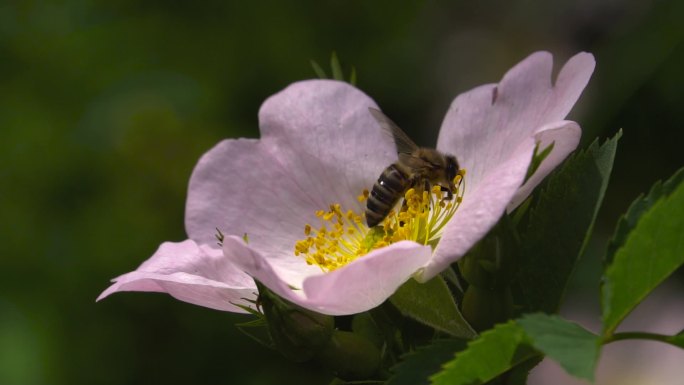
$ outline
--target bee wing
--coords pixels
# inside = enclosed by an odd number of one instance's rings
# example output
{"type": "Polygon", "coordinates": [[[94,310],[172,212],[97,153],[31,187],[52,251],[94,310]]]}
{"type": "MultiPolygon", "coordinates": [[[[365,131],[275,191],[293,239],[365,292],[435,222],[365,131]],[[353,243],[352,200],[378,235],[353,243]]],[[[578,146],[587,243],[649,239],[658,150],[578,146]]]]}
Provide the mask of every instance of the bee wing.
{"type": "Polygon", "coordinates": [[[382,128],[384,132],[392,137],[397,148],[397,153],[411,154],[419,148],[401,129],[390,119],[379,110],[374,108],[369,108],[369,111],[382,128]]]}

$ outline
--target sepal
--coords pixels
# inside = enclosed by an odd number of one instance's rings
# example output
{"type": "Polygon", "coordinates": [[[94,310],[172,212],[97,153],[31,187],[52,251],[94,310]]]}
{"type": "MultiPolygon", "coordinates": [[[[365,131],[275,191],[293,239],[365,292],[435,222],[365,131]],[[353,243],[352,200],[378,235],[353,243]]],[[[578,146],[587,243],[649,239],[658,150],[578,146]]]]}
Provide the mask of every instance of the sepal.
{"type": "Polygon", "coordinates": [[[381,352],[372,342],[358,334],[351,332],[335,330],[332,335],[327,344],[317,355],[316,361],[329,368],[340,378],[347,380],[358,380],[367,379],[373,377],[379,369],[381,361],[381,352]]]}
{"type": "Polygon", "coordinates": [[[334,320],[332,316],[325,315],[308,310],[296,305],[277,296],[257,281],[257,286],[259,290],[259,303],[265,317],[270,335],[277,350],[286,357],[296,362],[304,362],[313,358],[317,352],[327,345],[332,336],[334,325],[334,320]]]}

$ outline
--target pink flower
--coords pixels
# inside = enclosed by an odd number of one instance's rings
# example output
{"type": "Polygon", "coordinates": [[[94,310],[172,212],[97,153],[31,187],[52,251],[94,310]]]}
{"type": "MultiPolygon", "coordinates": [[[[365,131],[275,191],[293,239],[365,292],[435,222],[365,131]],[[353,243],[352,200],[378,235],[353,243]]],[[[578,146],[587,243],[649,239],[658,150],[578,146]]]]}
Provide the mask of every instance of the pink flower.
{"type": "Polygon", "coordinates": [[[353,86],[338,81],[314,80],[295,83],[265,101],[259,112],[261,139],[224,140],[201,158],[191,177],[186,212],[186,227],[190,240],[177,244],[167,243],[137,270],[119,277],[99,298],[117,291],[164,291],[183,301],[223,310],[240,311],[230,303],[246,303],[239,298],[254,299],[254,284],[244,273],[259,281],[284,298],[312,310],[331,315],[354,314],[378,306],[411,277],[425,282],[461,257],[494,226],[506,210],[512,210],[527,197],[535,186],[578,146],[581,131],[577,123],[564,119],[584,89],[594,69],[594,56],[584,52],[572,57],[561,70],[554,85],[551,80],[552,58],[548,52],[536,52],[511,69],[498,84],[483,85],[455,98],[442,125],[436,149],[456,156],[461,168],[468,171],[453,203],[439,210],[439,194],[430,195],[433,209],[428,216],[415,219],[427,228],[406,234],[395,231],[378,242],[369,242],[373,235],[360,218],[366,205],[356,197],[365,189],[370,189],[384,168],[398,160],[394,144],[369,113],[368,107],[378,108],[374,101],[353,86]],[[553,143],[553,150],[527,182],[523,183],[536,146],[542,149],[553,143]],[[226,235],[222,251],[216,248],[216,228],[226,235]]]}
{"type": "Polygon", "coordinates": [[[166,242],[161,245],[155,254],[134,271],[115,278],[112,285],[98,297],[98,301],[113,293],[122,291],[165,292],[180,300],[215,309],[236,312],[246,312],[233,304],[250,305],[244,299],[255,299],[256,287],[252,278],[237,268],[231,261],[224,257],[220,248],[209,245],[199,245],[191,239],[178,243],[166,242]]]}

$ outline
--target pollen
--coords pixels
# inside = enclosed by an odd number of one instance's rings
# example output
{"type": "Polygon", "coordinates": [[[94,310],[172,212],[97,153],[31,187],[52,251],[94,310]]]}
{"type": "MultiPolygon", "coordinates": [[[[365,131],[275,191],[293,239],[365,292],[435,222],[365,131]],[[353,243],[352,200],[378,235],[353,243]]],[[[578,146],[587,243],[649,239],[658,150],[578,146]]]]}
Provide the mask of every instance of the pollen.
{"type": "MultiPolygon", "coordinates": [[[[314,213],[320,222],[318,228],[309,224],[304,225],[304,238],[295,242],[294,255],[303,257],[307,264],[319,266],[323,272],[333,271],[376,249],[387,246],[400,241],[407,240],[430,246],[434,249],[439,242],[445,226],[453,217],[462,201],[465,190],[465,170],[461,168],[453,181],[453,199],[448,199],[448,192],[443,191],[442,186],[434,185],[427,189],[409,188],[397,208],[391,210],[380,225],[370,228],[366,226],[363,214],[358,214],[352,210],[344,211],[339,203],[330,204],[328,210],[319,210],[314,213]]],[[[370,195],[367,189],[356,198],[361,202],[366,201],[370,195]]]]}
{"type": "Polygon", "coordinates": [[[357,200],[360,202],[366,201],[370,195],[370,194],[369,190],[365,189],[364,189],[362,193],[357,197],[357,200]]]}

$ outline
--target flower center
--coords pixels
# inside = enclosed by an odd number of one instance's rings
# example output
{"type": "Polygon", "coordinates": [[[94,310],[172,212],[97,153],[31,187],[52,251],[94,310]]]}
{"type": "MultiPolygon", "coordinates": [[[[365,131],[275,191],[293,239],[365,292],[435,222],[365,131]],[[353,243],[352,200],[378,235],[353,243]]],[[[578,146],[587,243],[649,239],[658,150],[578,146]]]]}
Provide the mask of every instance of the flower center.
{"type": "MultiPolygon", "coordinates": [[[[339,203],[331,204],[328,211],[320,210],[315,213],[321,223],[317,229],[309,224],[304,225],[305,238],[296,242],[294,249],[295,256],[303,255],[308,265],[316,265],[326,272],[332,271],[345,265],[373,250],[404,240],[410,240],[434,248],[440,240],[445,225],[453,216],[460,205],[465,189],[465,170],[460,170],[454,179],[453,199],[447,200],[448,194],[438,185],[433,186],[430,191],[414,188],[407,189],[400,210],[391,210],[380,225],[370,228],[366,225],[363,214],[358,214],[350,210],[344,211],[339,203]]],[[[369,192],[365,191],[358,197],[359,201],[368,200],[369,192]]]]}

